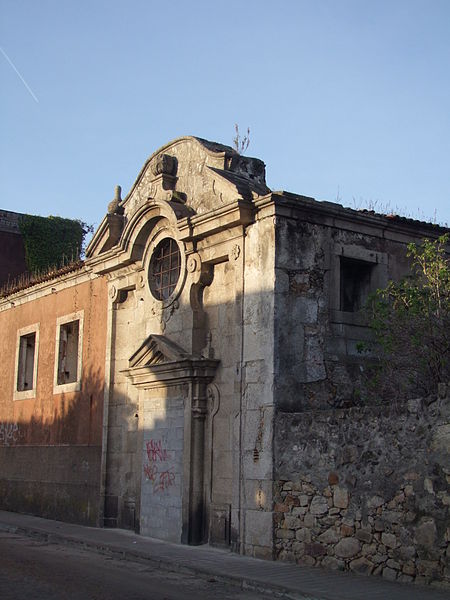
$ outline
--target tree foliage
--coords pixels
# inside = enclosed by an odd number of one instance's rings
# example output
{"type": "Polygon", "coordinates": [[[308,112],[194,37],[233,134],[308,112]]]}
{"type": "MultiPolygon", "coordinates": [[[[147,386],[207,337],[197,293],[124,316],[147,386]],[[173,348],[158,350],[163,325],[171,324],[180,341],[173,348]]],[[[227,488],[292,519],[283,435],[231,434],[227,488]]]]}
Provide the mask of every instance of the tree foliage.
{"type": "Polygon", "coordinates": [[[450,381],[450,260],[445,248],[450,236],[446,234],[433,241],[426,239],[419,245],[412,243],[408,245],[408,256],[412,262],[412,270],[410,275],[397,283],[391,281],[385,289],[378,290],[370,299],[368,305],[370,325],[374,332],[374,343],[371,349],[377,358],[377,362],[369,379],[369,394],[387,400],[406,397],[416,394],[426,395],[436,392],[438,383],[450,381]]]}

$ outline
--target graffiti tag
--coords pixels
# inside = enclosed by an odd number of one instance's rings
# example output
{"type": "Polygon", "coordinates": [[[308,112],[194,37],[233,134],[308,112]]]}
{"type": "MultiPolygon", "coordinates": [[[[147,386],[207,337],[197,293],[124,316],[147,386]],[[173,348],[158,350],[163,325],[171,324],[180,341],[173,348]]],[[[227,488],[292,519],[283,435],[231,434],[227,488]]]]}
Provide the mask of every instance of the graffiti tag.
{"type": "Polygon", "coordinates": [[[144,464],[143,469],[145,477],[153,484],[153,493],[161,492],[174,485],[175,479],[175,475],[171,469],[158,470],[159,463],[163,463],[167,461],[168,457],[167,450],[162,447],[162,441],[158,440],[150,439],[146,444],[147,463],[144,464]]]}
{"type": "Polygon", "coordinates": [[[167,460],[167,450],[162,448],[162,440],[156,440],[150,439],[146,444],[146,448],[147,454],[149,461],[155,462],[158,461],[162,462],[167,460]]]}
{"type": "Polygon", "coordinates": [[[18,423],[0,422],[0,445],[8,446],[13,445],[18,441],[20,435],[18,423]]]}

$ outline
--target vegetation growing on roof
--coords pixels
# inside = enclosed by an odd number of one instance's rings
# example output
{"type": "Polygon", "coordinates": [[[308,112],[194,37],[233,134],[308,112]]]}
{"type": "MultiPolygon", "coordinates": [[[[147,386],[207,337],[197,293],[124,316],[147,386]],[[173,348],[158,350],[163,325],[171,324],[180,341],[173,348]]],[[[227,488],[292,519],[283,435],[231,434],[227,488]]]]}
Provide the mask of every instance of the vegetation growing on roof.
{"type": "Polygon", "coordinates": [[[57,269],[66,265],[80,260],[83,250],[83,245],[86,234],[93,228],[80,220],[67,219],[55,216],[44,217],[29,215],[22,215],[19,220],[19,227],[23,238],[27,268],[30,273],[41,273],[50,269],[57,269]]]}
{"type": "Polygon", "coordinates": [[[243,154],[247,150],[250,143],[250,128],[247,128],[247,134],[242,137],[240,133],[238,124],[235,124],[235,136],[233,139],[233,147],[238,154],[243,154]]]}

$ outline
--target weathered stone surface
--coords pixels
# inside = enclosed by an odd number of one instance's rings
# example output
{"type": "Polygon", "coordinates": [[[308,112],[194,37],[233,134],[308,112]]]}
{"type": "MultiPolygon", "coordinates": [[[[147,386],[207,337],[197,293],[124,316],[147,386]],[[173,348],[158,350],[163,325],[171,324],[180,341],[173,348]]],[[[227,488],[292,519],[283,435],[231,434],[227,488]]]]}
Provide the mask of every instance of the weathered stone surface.
{"type": "Polygon", "coordinates": [[[355,532],[355,528],[345,524],[344,522],[341,527],[341,533],[344,537],[348,537],[354,534],[355,532]]]}
{"type": "Polygon", "coordinates": [[[390,581],[395,581],[397,577],[397,571],[394,570],[388,567],[384,567],[382,573],[383,578],[384,578],[390,581]]]}
{"type": "Polygon", "coordinates": [[[372,573],[374,567],[373,563],[366,559],[362,557],[354,560],[349,563],[350,569],[355,572],[368,575],[372,573]]]}
{"type": "Polygon", "coordinates": [[[383,544],[389,548],[393,548],[393,549],[397,547],[397,539],[395,535],[394,534],[386,533],[382,533],[381,539],[383,544]]]}
{"type": "Polygon", "coordinates": [[[386,554],[375,553],[372,557],[371,557],[374,562],[374,563],[379,564],[383,563],[383,564],[387,561],[388,557],[386,554]]]}
{"type": "Polygon", "coordinates": [[[389,523],[399,523],[402,521],[403,517],[404,516],[402,512],[398,511],[394,511],[384,510],[383,513],[383,518],[389,523]]]}
{"type": "Polygon", "coordinates": [[[415,537],[417,544],[430,548],[434,545],[436,537],[436,526],[434,520],[430,519],[424,518],[421,522],[416,529],[415,533],[415,537]]]}
{"type": "Polygon", "coordinates": [[[370,530],[371,529],[361,528],[356,531],[356,538],[363,542],[370,543],[372,539],[372,534],[370,530]]]}
{"type": "Polygon", "coordinates": [[[438,561],[422,560],[418,560],[416,564],[417,574],[430,579],[435,579],[439,571],[439,565],[438,561]]]}
{"type": "Polygon", "coordinates": [[[406,561],[410,560],[415,558],[416,554],[416,550],[414,546],[407,546],[401,545],[396,551],[396,556],[398,556],[399,560],[406,561]]]}
{"type": "Polygon", "coordinates": [[[336,543],[339,541],[340,537],[337,531],[333,528],[328,528],[324,533],[320,534],[318,538],[320,542],[327,544],[331,544],[336,543]]]}
{"type": "Polygon", "coordinates": [[[334,557],[328,556],[327,556],[322,559],[321,565],[326,568],[328,568],[334,570],[343,570],[345,565],[344,561],[340,561],[334,557]]]}
{"type": "Polygon", "coordinates": [[[367,502],[367,507],[370,509],[375,509],[383,505],[385,501],[381,496],[372,496],[367,502]]]}
{"type": "Polygon", "coordinates": [[[410,562],[412,563],[407,563],[403,565],[402,571],[407,575],[414,576],[416,572],[416,569],[414,563],[410,562]]]}
{"type": "Polygon", "coordinates": [[[279,539],[292,539],[295,537],[295,533],[293,530],[287,529],[278,529],[276,532],[276,537],[279,539]]]}
{"type": "Polygon", "coordinates": [[[316,563],[316,559],[309,555],[305,555],[300,557],[297,561],[298,564],[302,566],[306,566],[310,567],[315,565],[316,563]]]}
{"type": "Polygon", "coordinates": [[[358,554],[360,550],[360,543],[357,539],[353,538],[344,538],[337,544],[335,548],[335,552],[336,556],[344,558],[350,558],[358,554]]]}
{"type": "Polygon", "coordinates": [[[339,478],[338,474],[332,471],[328,475],[328,482],[331,486],[335,485],[339,483],[339,478]]]}
{"type": "Polygon", "coordinates": [[[376,542],[371,544],[363,544],[362,549],[362,553],[363,555],[372,557],[376,555],[377,553],[377,546],[376,542]]]}
{"type": "Polygon", "coordinates": [[[333,503],[336,507],[344,509],[348,507],[349,501],[349,496],[348,491],[344,488],[339,487],[335,487],[333,494],[333,503]]]}
{"type": "Polygon", "coordinates": [[[310,509],[311,514],[316,516],[318,515],[322,515],[328,512],[328,503],[326,499],[322,496],[314,496],[311,502],[310,509]]]}
{"type": "Polygon", "coordinates": [[[306,554],[315,558],[326,555],[327,553],[326,547],[319,543],[305,543],[305,554],[306,554]]]}
{"type": "Polygon", "coordinates": [[[289,506],[293,506],[297,507],[301,505],[300,504],[299,498],[290,494],[288,494],[285,498],[284,503],[289,506]]]}
{"type": "Polygon", "coordinates": [[[383,519],[378,518],[374,520],[374,527],[375,531],[379,532],[383,532],[385,529],[385,523],[383,519]]]}
{"type": "Polygon", "coordinates": [[[308,509],[307,507],[303,507],[299,506],[301,507],[293,507],[291,511],[291,514],[297,517],[302,517],[307,513],[308,509]]]}
{"type": "Polygon", "coordinates": [[[431,446],[433,450],[443,452],[450,455],[450,424],[446,423],[438,426],[432,440],[431,446]]]}
{"type": "Polygon", "coordinates": [[[409,497],[414,495],[414,490],[413,486],[409,484],[405,486],[404,491],[406,497],[409,497]]]}
{"type": "Polygon", "coordinates": [[[295,552],[283,549],[277,553],[277,559],[289,562],[295,562],[296,558],[295,552]]]}
{"type": "Polygon", "coordinates": [[[287,529],[296,529],[300,527],[300,522],[298,518],[294,516],[290,515],[286,515],[284,521],[284,527],[287,529]]]}
{"type": "Polygon", "coordinates": [[[311,530],[307,528],[301,528],[296,531],[296,539],[300,541],[309,542],[311,541],[311,530]]]}
{"type": "Polygon", "coordinates": [[[305,515],[304,520],[304,524],[305,526],[311,528],[315,526],[316,520],[314,516],[314,515],[308,513],[308,514],[305,515]]]}

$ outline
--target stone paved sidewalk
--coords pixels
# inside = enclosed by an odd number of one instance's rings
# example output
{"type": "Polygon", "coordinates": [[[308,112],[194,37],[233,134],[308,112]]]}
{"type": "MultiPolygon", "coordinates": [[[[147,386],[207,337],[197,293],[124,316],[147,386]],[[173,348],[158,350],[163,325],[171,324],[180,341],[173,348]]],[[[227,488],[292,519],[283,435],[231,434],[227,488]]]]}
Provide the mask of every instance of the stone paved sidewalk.
{"type": "Polygon", "coordinates": [[[283,562],[271,562],[238,555],[225,550],[204,546],[183,546],[144,537],[125,530],[91,528],[4,511],[0,511],[0,530],[24,534],[57,543],[79,546],[98,552],[111,554],[132,561],[146,562],[165,570],[194,573],[202,577],[211,577],[240,586],[272,593],[277,596],[301,600],[450,600],[450,592],[408,584],[392,583],[377,577],[369,577],[303,567],[283,562]]]}

